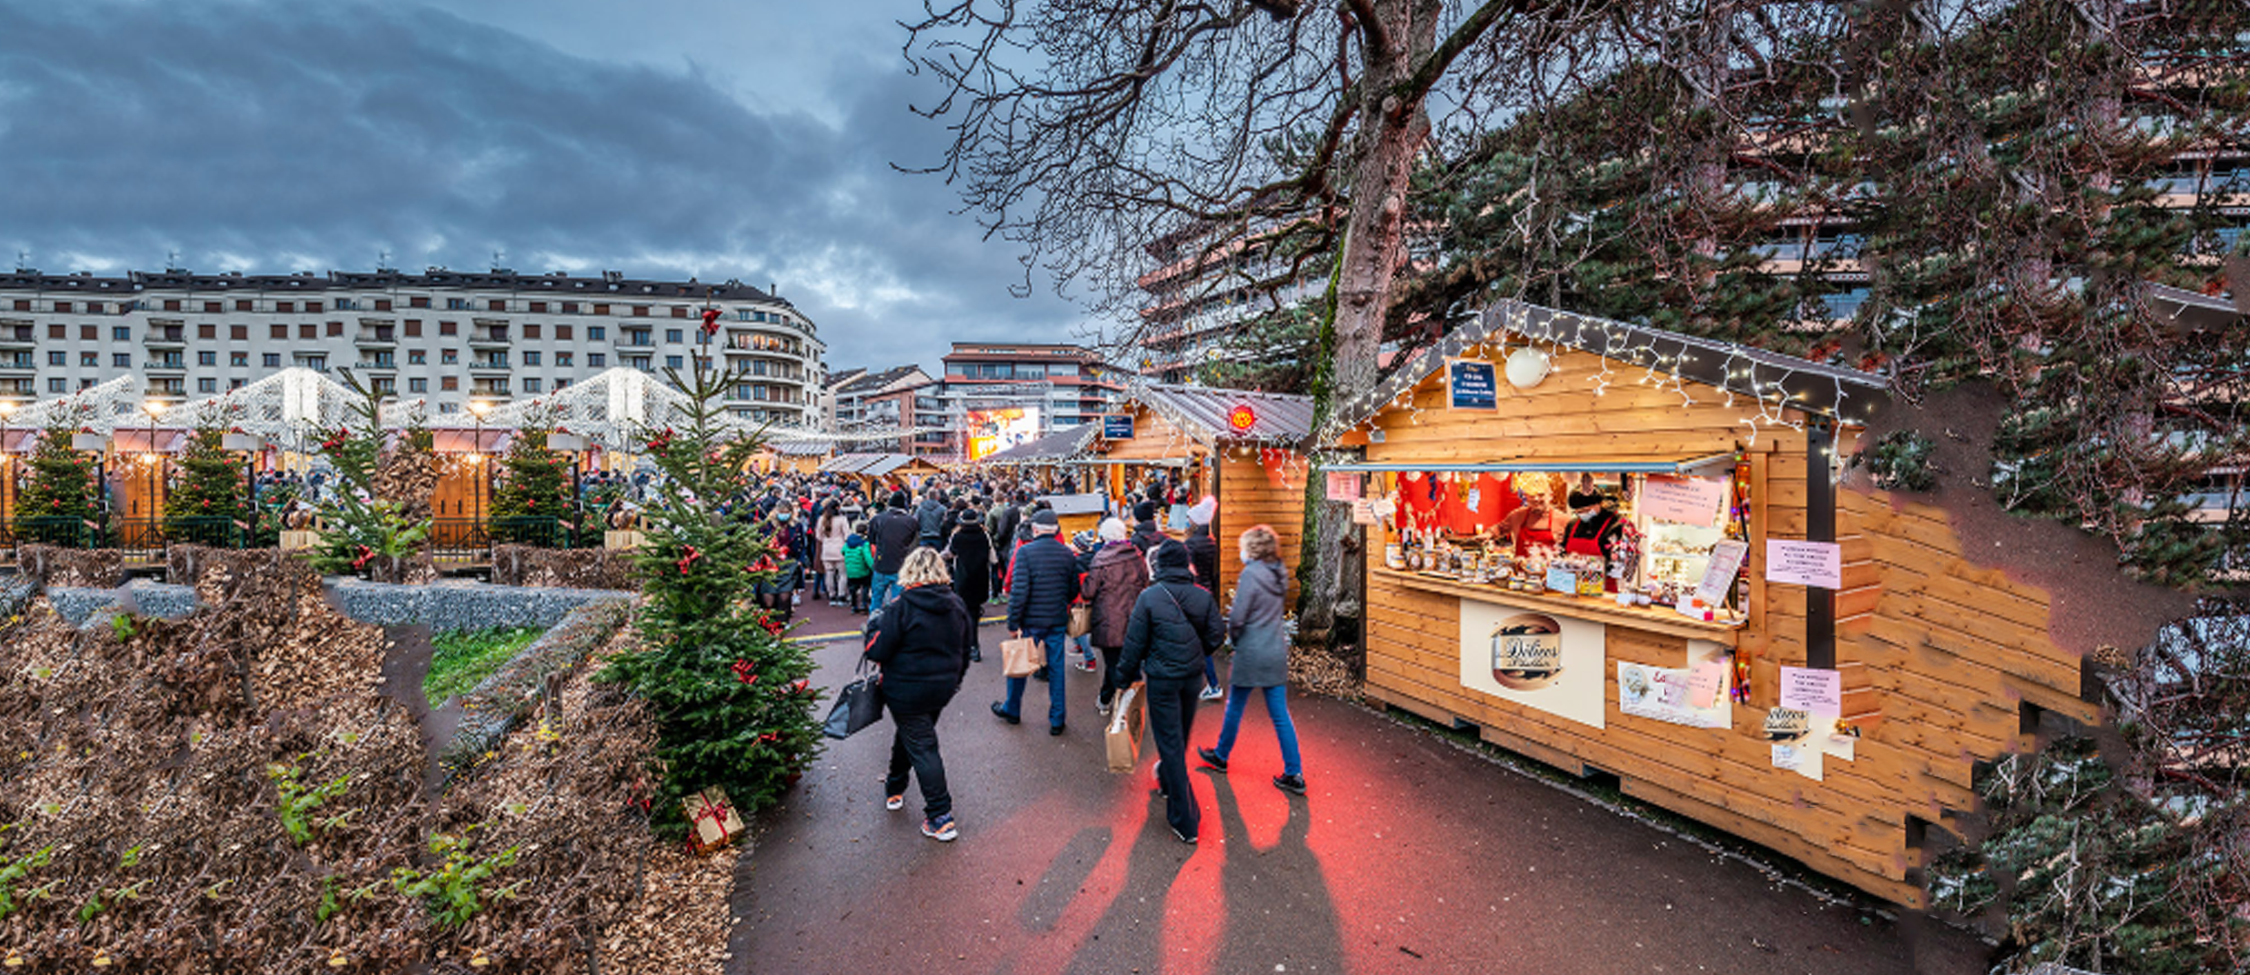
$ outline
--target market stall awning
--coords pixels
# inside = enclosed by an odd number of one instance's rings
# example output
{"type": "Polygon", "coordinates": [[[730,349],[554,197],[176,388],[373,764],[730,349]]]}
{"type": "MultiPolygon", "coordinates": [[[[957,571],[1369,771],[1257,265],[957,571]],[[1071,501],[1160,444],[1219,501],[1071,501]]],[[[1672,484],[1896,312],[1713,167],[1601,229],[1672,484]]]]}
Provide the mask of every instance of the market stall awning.
{"type": "Polygon", "coordinates": [[[1152,383],[1127,389],[1124,401],[1140,403],[1200,441],[1261,442],[1301,445],[1311,433],[1314,405],[1311,397],[1249,390],[1152,383]]]}
{"type": "Polygon", "coordinates": [[[981,459],[980,463],[993,464],[1045,464],[1067,462],[1076,458],[1085,451],[1098,424],[1084,423],[1073,426],[1059,428],[1039,438],[995,453],[981,459]]]}
{"type": "Polygon", "coordinates": [[[1653,460],[1646,458],[1533,458],[1482,462],[1408,463],[1347,463],[1322,465],[1321,470],[1327,472],[1352,473],[1613,473],[1655,474],[1682,476],[1733,463],[1736,457],[1731,451],[1673,460],[1653,460]]]}

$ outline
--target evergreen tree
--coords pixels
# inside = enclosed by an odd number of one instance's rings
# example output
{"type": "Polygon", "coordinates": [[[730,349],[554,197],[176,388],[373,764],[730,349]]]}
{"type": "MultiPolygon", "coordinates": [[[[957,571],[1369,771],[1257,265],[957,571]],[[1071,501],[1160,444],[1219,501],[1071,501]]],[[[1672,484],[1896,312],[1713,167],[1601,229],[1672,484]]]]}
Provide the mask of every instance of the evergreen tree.
{"type": "Polygon", "coordinates": [[[323,527],[318,544],[306,552],[309,563],[323,574],[361,574],[381,580],[399,581],[404,575],[403,562],[428,536],[429,521],[406,518],[398,502],[376,498],[372,489],[385,438],[381,415],[382,394],[358,381],[348,369],[338,373],[357,398],[350,406],[353,421],[341,426],[319,445],[320,453],[328,459],[338,475],[337,488],[318,506],[323,527]]]}
{"type": "Polygon", "coordinates": [[[531,418],[517,432],[505,457],[501,482],[493,494],[494,539],[549,547],[560,544],[567,528],[557,525],[552,529],[530,519],[547,518],[570,521],[572,497],[567,459],[548,448],[551,425],[542,418],[531,418]]]}
{"type": "Polygon", "coordinates": [[[72,442],[83,414],[62,415],[45,428],[34,451],[24,460],[25,475],[16,498],[15,531],[19,538],[29,541],[71,545],[78,545],[101,517],[98,488],[95,482],[96,461],[73,448],[72,442]]]}
{"type": "Polygon", "coordinates": [[[248,501],[248,488],[242,464],[224,450],[226,407],[204,409],[179,460],[165,499],[163,518],[166,538],[220,546],[235,536],[234,531],[247,530],[253,517],[248,501]]]}
{"type": "Polygon", "coordinates": [[[698,790],[720,785],[744,814],[772,805],[815,756],[822,740],[808,650],[785,639],[786,627],[751,604],[752,586],[774,570],[774,558],[753,525],[718,515],[710,506],[730,490],[756,442],[723,428],[723,397],[742,376],[714,371],[702,356],[690,376],[666,370],[668,380],[688,397],[677,426],[646,432],[645,452],[666,474],[648,508],[648,541],[637,557],[644,601],[637,624],[643,645],[613,661],[603,678],[622,682],[650,702],[658,723],[657,758],[665,770],[655,820],[660,834],[677,835],[687,828],[679,801],[698,790]]]}

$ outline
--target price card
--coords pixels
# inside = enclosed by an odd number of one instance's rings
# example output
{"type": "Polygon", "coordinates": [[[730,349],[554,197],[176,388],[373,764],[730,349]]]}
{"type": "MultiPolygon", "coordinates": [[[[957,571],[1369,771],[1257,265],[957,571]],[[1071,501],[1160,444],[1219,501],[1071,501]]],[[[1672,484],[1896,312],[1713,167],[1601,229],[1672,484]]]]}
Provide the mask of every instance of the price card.
{"type": "Polygon", "coordinates": [[[1702,599],[1707,606],[1716,608],[1725,604],[1748,551],[1748,543],[1738,539],[1723,539],[1714,546],[1705,571],[1693,595],[1702,599]]]}
{"type": "Polygon", "coordinates": [[[1362,496],[1360,475],[1354,473],[1342,472],[1328,472],[1325,476],[1327,500],[1338,502],[1358,502],[1362,496]]]}
{"type": "Polygon", "coordinates": [[[1552,591],[1573,594],[1577,592],[1577,573],[1569,568],[1551,565],[1546,571],[1544,583],[1547,589],[1552,591]]]}

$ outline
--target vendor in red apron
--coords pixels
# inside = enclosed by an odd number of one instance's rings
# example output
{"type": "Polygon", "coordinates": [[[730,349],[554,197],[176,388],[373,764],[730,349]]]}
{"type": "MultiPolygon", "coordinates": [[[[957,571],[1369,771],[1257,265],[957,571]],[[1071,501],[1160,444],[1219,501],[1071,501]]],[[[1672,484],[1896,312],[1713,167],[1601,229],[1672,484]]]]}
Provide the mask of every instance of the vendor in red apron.
{"type": "MultiPolygon", "coordinates": [[[[1592,489],[1590,485],[1571,491],[1568,500],[1572,512],[1563,533],[1562,549],[1565,554],[1600,557],[1607,560],[1616,558],[1618,540],[1624,533],[1624,519],[1617,513],[1618,503],[1615,497],[1592,489]]],[[[1613,594],[1618,588],[1618,580],[1615,574],[1605,574],[1605,589],[1613,594]]]]}
{"type": "Polygon", "coordinates": [[[1562,514],[1554,510],[1546,491],[1537,489],[1520,493],[1524,503],[1503,518],[1494,528],[1495,535],[1508,538],[1513,544],[1513,556],[1519,559],[1529,556],[1533,548],[1543,548],[1551,553],[1561,548],[1566,522],[1562,514]]]}

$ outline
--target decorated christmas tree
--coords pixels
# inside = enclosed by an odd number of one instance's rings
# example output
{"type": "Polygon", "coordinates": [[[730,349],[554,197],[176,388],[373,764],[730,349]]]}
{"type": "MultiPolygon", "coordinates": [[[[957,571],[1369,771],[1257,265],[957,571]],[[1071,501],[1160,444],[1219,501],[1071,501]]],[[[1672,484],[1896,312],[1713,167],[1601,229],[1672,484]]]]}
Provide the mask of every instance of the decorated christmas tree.
{"type": "Polygon", "coordinates": [[[166,495],[163,514],[165,536],[170,539],[209,545],[225,545],[237,531],[248,530],[253,517],[248,501],[248,487],[243,463],[224,449],[229,407],[215,404],[199,412],[198,423],[176,464],[174,477],[166,495]]]}
{"type": "Polygon", "coordinates": [[[43,431],[33,452],[23,461],[15,512],[15,531],[22,540],[76,546],[97,525],[101,516],[95,474],[96,460],[74,448],[73,439],[85,417],[84,413],[61,415],[43,431]]]}
{"type": "Polygon", "coordinates": [[[659,833],[676,836],[687,827],[680,800],[711,785],[721,787],[744,814],[773,804],[813,758],[821,742],[809,652],[785,639],[786,627],[751,605],[752,586],[774,568],[774,560],[752,525],[720,516],[709,505],[730,489],[755,441],[725,427],[721,402],[739,376],[715,372],[700,356],[690,376],[667,369],[667,378],[688,397],[678,426],[646,431],[645,453],[667,474],[648,509],[648,541],[636,560],[645,601],[638,622],[642,646],[612,662],[603,678],[623,682],[649,702],[658,719],[659,739],[656,755],[666,770],[656,810],[659,833]]]}
{"type": "Polygon", "coordinates": [[[535,414],[518,430],[503,461],[502,480],[493,495],[494,538],[499,541],[551,547],[561,545],[569,528],[559,523],[572,521],[572,491],[567,458],[548,448],[551,423],[535,414]]]}
{"type": "Polygon", "coordinates": [[[323,574],[357,574],[384,581],[400,581],[404,574],[404,562],[428,535],[429,522],[405,517],[398,502],[378,498],[372,493],[377,466],[383,454],[382,393],[358,381],[347,369],[338,373],[355,395],[350,420],[320,443],[319,451],[335,469],[339,484],[318,506],[323,527],[317,545],[307,551],[308,561],[323,574]]]}

